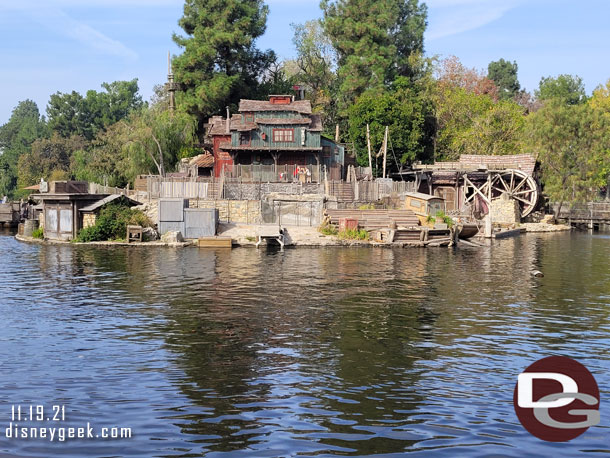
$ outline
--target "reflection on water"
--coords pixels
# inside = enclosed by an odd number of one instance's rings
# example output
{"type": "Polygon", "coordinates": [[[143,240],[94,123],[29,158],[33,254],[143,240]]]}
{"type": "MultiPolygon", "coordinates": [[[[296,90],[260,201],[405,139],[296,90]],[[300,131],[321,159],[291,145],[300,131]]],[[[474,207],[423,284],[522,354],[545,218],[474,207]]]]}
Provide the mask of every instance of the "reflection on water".
{"type": "Polygon", "coordinates": [[[124,249],[25,245],[0,235],[0,321],[0,432],[9,425],[11,404],[66,404],[68,412],[65,425],[132,426],[134,438],[115,441],[73,441],[57,445],[39,440],[0,440],[0,456],[172,456],[245,456],[249,457],[359,455],[402,456],[404,452],[437,456],[521,456],[525,454],[571,456],[581,451],[610,452],[607,417],[602,410],[602,424],[570,444],[546,444],[532,437],[519,425],[512,408],[512,394],[518,373],[538,358],[558,353],[579,359],[595,374],[604,398],[610,385],[608,347],[610,288],[610,239],[601,236],[571,235],[526,236],[479,249],[304,249],[284,251],[169,249],[124,249]],[[531,270],[543,270],[545,278],[533,278],[531,270]]]}

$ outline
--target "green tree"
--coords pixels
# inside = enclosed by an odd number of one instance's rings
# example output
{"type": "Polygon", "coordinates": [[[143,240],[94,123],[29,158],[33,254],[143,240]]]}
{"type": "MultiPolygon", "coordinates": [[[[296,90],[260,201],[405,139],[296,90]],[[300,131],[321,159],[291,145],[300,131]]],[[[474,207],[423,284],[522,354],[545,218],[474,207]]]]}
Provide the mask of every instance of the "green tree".
{"type": "Polygon", "coordinates": [[[517,74],[518,72],[518,66],[516,62],[511,62],[501,59],[500,60],[491,62],[488,66],[488,78],[494,81],[499,91],[499,97],[504,100],[512,99],[520,92],[520,85],[517,74]]]}
{"type": "Polygon", "coordinates": [[[337,52],[339,85],[337,95],[340,111],[345,114],[350,104],[366,91],[371,91],[381,94],[399,76],[411,76],[410,64],[413,54],[423,54],[423,35],[426,27],[427,7],[415,0],[322,0],[321,5],[324,12],[323,26],[337,52]]]}
{"type": "Polygon", "coordinates": [[[174,34],[173,39],[185,51],[173,59],[173,67],[176,79],[182,89],[178,96],[178,104],[198,119],[200,126],[209,116],[223,112],[225,106],[237,107],[240,98],[248,98],[258,93],[259,78],[276,58],[272,51],[261,52],[255,46],[255,40],[265,32],[268,9],[261,0],[186,0],[183,17],[178,22],[187,36],[174,34]]]}
{"type": "Polygon", "coordinates": [[[297,57],[295,61],[297,69],[294,77],[296,81],[306,87],[306,97],[311,101],[314,112],[325,114],[330,111],[332,102],[331,89],[336,76],[334,70],[336,63],[336,55],[329,38],[325,33],[320,20],[312,20],[302,24],[292,24],[294,35],[293,42],[297,52],[297,57]]]}
{"type": "Polygon", "coordinates": [[[11,117],[8,122],[0,127],[0,195],[6,195],[12,196],[16,193],[18,162],[20,157],[29,151],[33,142],[46,134],[46,124],[44,118],[41,117],[37,106],[32,100],[27,100],[19,103],[13,111],[11,117]]]}
{"type": "Polygon", "coordinates": [[[598,177],[595,158],[598,157],[604,142],[600,142],[599,130],[595,129],[595,120],[593,111],[589,104],[566,104],[564,99],[556,98],[549,100],[542,108],[527,118],[527,149],[536,154],[541,164],[545,194],[553,201],[559,203],[557,215],[565,202],[587,201],[597,193],[598,177]]]}
{"type": "Polygon", "coordinates": [[[21,188],[33,185],[39,182],[42,177],[46,180],[55,179],[65,179],[70,178],[70,163],[72,154],[76,151],[84,149],[86,142],[82,137],[75,136],[68,138],[63,138],[56,133],[50,138],[36,140],[32,145],[31,150],[20,156],[18,166],[18,183],[21,188]]]}
{"type": "Polygon", "coordinates": [[[92,147],[86,151],[78,151],[72,156],[71,169],[74,176],[78,179],[92,181],[115,186],[123,186],[134,181],[137,175],[155,173],[163,176],[167,170],[172,170],[180,158],[191,156],[195,150],[197,140],[195,134],[196,124],[194,118],[183,112],[170,113],[162,103],[152,107],[146,107],[137,112],[132,112],[129,117],[112,125],[105,131],[101,131],[92,143],[92,147]]]}
{"type": "Polygon", "coordinates": [[[587,99],[584,86],[581,77],[563,74],[556,78],[550,77],[543,77],[539,83],[539,87],[535,92],[536,97],[540,100],[544,101],[554,99],[562,100],[564,104],[573,105],[580,104],[587,101],[587,99]]]}
{"type": "Polygon", "coordinates": [[[78,135],[90,140],[102,130],[128,116],[132,111],[140,109],[144,104],[139,94],[137,79],[129,81],[118,81],[111,83],[102,83],[103,92],[99,92],[92,90],[88,91],[85,97],[74,91],[70,93],[58,93],[51,95],[47,108],[47,113],[49,121],[49,127],[63,137],[78,135]]]}
{"type": "Polygon", "coordinates": [[[368,152],[366,134],[366,124],[370,125],[371,141],[374,156],[383,143],[385,126],[389,126],[389,133],[392,147],[388,154],[388,165],[393,166],[393,153],[401,165],[407,162],[421,157],[424,152],[425,133],[424,128],[426,105],[418,90],[411,85],[405,77],[398,79],[394,86],[381,94],[372,91],[364,93],[349,109],[349,136],[356,149],[358,162],[362,165],[368,165],[368,152]]]}

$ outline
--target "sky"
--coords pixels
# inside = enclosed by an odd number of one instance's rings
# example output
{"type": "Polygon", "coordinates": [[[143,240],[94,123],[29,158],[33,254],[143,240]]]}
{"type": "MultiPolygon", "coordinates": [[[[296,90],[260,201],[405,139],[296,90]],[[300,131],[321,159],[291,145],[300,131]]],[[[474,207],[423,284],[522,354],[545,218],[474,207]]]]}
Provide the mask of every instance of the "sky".
{"type": "MultiPolygon", "coordinates": [[[[181,53],[171,39],[173,33],[181,33],[178,23],[184,0],[0,0],[0,87],[4,88],[0,101],[0,125],[6,122],[17,103],[28,98],[34,100],[44,115],[49,96],[56,92],[100,90],[101,83],[138,78],[141,92],[145,99],[151,98],[153,85],[165,82],[167,73],[167,52],[181,53]]],[[[428,27],[425,38],[426,54],[444,57],[455,55],[467,66],[485,71],[489,62],[502,58],[518,62],[520,83],[532,92],[543,77],[569,73],[582,77],[588,92],[610,79],[610,34],[606,23],[610,13],[610,0],[428,0],[428,27]]],[[[267,0],[270,10],[266,33],[257,41],[261,49],[273,49],[280,57],[289,58],[294,56],[291,23],[301,23],[321,16],[318,0],[267,0]]]]}

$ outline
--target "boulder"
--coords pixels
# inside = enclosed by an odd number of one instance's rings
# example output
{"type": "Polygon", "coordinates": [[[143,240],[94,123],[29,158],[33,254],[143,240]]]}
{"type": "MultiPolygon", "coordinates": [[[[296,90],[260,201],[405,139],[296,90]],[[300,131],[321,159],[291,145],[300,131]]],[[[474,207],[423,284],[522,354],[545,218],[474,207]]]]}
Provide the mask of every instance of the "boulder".
{"type": "Polygon", "coordinates": [[[143,235],[143,240],[146,241],[155,241],[159,240],[159,235],[157,231],[153,228],[149,227],[147,227],[142,230],[143,235]]]}
{"type": "Polygon", "coordinates": [[[178,231],[170,231],[162,235],[161,240],[162,242],[171,244],[174,243],[180,243],[184,241],[182,234],[178,231]]]}

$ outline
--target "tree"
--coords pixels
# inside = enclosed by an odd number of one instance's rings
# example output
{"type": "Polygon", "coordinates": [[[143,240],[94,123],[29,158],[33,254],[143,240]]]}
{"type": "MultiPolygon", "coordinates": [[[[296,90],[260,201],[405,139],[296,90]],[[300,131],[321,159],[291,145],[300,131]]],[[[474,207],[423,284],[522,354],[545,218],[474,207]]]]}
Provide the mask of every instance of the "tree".
{"type": "Polygon", "coordinates": [[[8,122],[0,127],[0,195],[14,195],[16,190],[17,182],[17,167],[19,159],[22,155],[28,152],[33,142],[37,139],[43,137],[46,133],[46,124],[44,118],[41,117],[37,105],[31,100],[19,102],[13,111],[11,117],[8,122]]]}
{"type": "Polygon", "coordinates": [[[51,95],[47,109],[47,113],[49,120],[49,127],[63,137],[78,135],[90,140],[100,131],[128,116],[132,111],[140,109],[144,104],[139,94],[137,79],[129,81],[118,81],[111,83],[103,83],[102,88],[106,91],[100,92],[92,90],[88,91],[85,97],[74,91],[70,93],[58,93],[51,95]]]}
{"type": "Polygon", "coordinates": [[[225,106],[237,107],[240,98],[247,98],[257,93],[259,78],[275,59],[273,51],[260,52],[254,45],[255,40],[265,32],[268,9],[261,0],[186,0],[183,15],[179,22],[186,36],[174,34],[173,38],[177,45],[184,49],[183,53],[173,59],[173,67],[176,79],[182,89],[178,94],[178,104],[198,119],[200,125],[211,115],[222,113],[225,106]]]}
{"type": "Polygon", "coordinates": [[[322,0],[321,5],[324,12],[323,27],[338,54],[338,75],[340,82],[337,95],[340,110],[345,114],[350,104],[366,91],[371,91],[381,94],[399,76],[411,76],[410,64],[412,55],[423,53],[423,35],[426,25],[427,7],[415,0],[322,0]]]}
{"type": "Polygon", "coordinates": [[[370,125],[371,141],[374,153],[379,149],[382,144],[386,125],[389,129],[392,148],[389,153],[389,164],[393,163],[392,155],[396,154],[396,159],[401,165],[407,162],[421,157],[425,148],[424,142],[425,138],[424,128],[426,105],[418,90],[410,84],[405,77],[398,79],[391,89],[386,91],[380,95],[376,92],[366,92],[349,109],[349,136],[356,149],[358,161],[362,165],[368,165],[368,152],[366,134],[366,125],[370,125]]]}
{"type": "Polygon", "coordinates": [[[599,146],[592,157],[592,160],[595,164],[595,180],[600,187],[605,187],[606,193],[606,199],[610,201],[610,80],[608,80],[605,85],[598,86],[594,91],[589,103],[593,113],[594,120],[592,126],[592,133],[599,142],[599,146]]]}
{"type": "Polygon", "coordinates": [[[90,150],[77,152],[72,156],[71,171],[77,179],[92,181],[117,186],[124,186],[128,183],[133,182],[137,175],[155,173],[165,175],[166,170],[171,170],[180,158],[192,156],[195,151],[196,139],[195,132],[196,124],[194,118],[183,112],[171,113],[164,104],[158,104],[152,107],[144,107],[140,111],[131,113],[129,117],[114,124],[105,131],[101,131],[93,141],[90,150]]]}
{"type": "Polygon", "coordinates": [[[456,56],[451,56],[441,61],[436,71],[438,84],[441,89],[448,88],[460,88],[469,93],[477,95],[488,95],[492,100],[496,101],[499,99],[498,88],[495,83],[481,72],[473,68],[468,68],[464,66],[456,56]]]}
{"type": "Polygon", "coordinates": [[[563,74],[556,78],[550,77],[543,77],[539,83],[539,87],[535,92],[536,97],[540,100],[544,101],[554,99],[558,99],[569,105],[574,105],[584,103],[587,99],[584,86],[581,77],[563,74]]]}
{"type": "Polygon", "coordinates": [[[595,133],[593,112],[589,104],[566,104],[563,98],[549,99],[542,108],[528,117],[527,136],[527,148],[536,154],[541,164],[545,195],[558,204],[557,216],[565,202],[587,201],[597,193],[597,175],[595,158],[599,156],[604,142],[600,142],[600,137],[595,133]]]}
{"type": "Polygon", "coordinates": [[[68,138],[64,138],[55,133],[51,138],[36,140],[32,145],[31,150],[20,156],[18,166],[18,182],[20,187],[26,187],[38,183],[42,177],[47,181],[50,179],[66,179],[70,178],[70,162],[72,154],[76,151],[84,149],[86,144],[85,140],[81,137],[75,136],[68,138]]]}
{"type": "Polygon", "coordinates": [[[501,59],[500,60],[491,62],[488,66],[488,78],[494,82],[498,88],[499,96],[502,100],[514,99],[520,91],[520,85],[517,74],[518,72],[518,66],[516,62],[511,62],[501,59]]]}
{"type": "Polygon", "coordinates": [[[331,89],[336,76],[334,70],[336,63],[336,54],[328,37],[325,33],[320,20],[312,20],[302,24],[292,24],[294,35],[293,42],[298,53],[295,62],[297,69],[294,78],[298,84],[303,84],[307,88],[306,97],[311,101],[314,112],[318,112],[324,114],[330,111],[330,106],[332,102],[331,89]]]}

